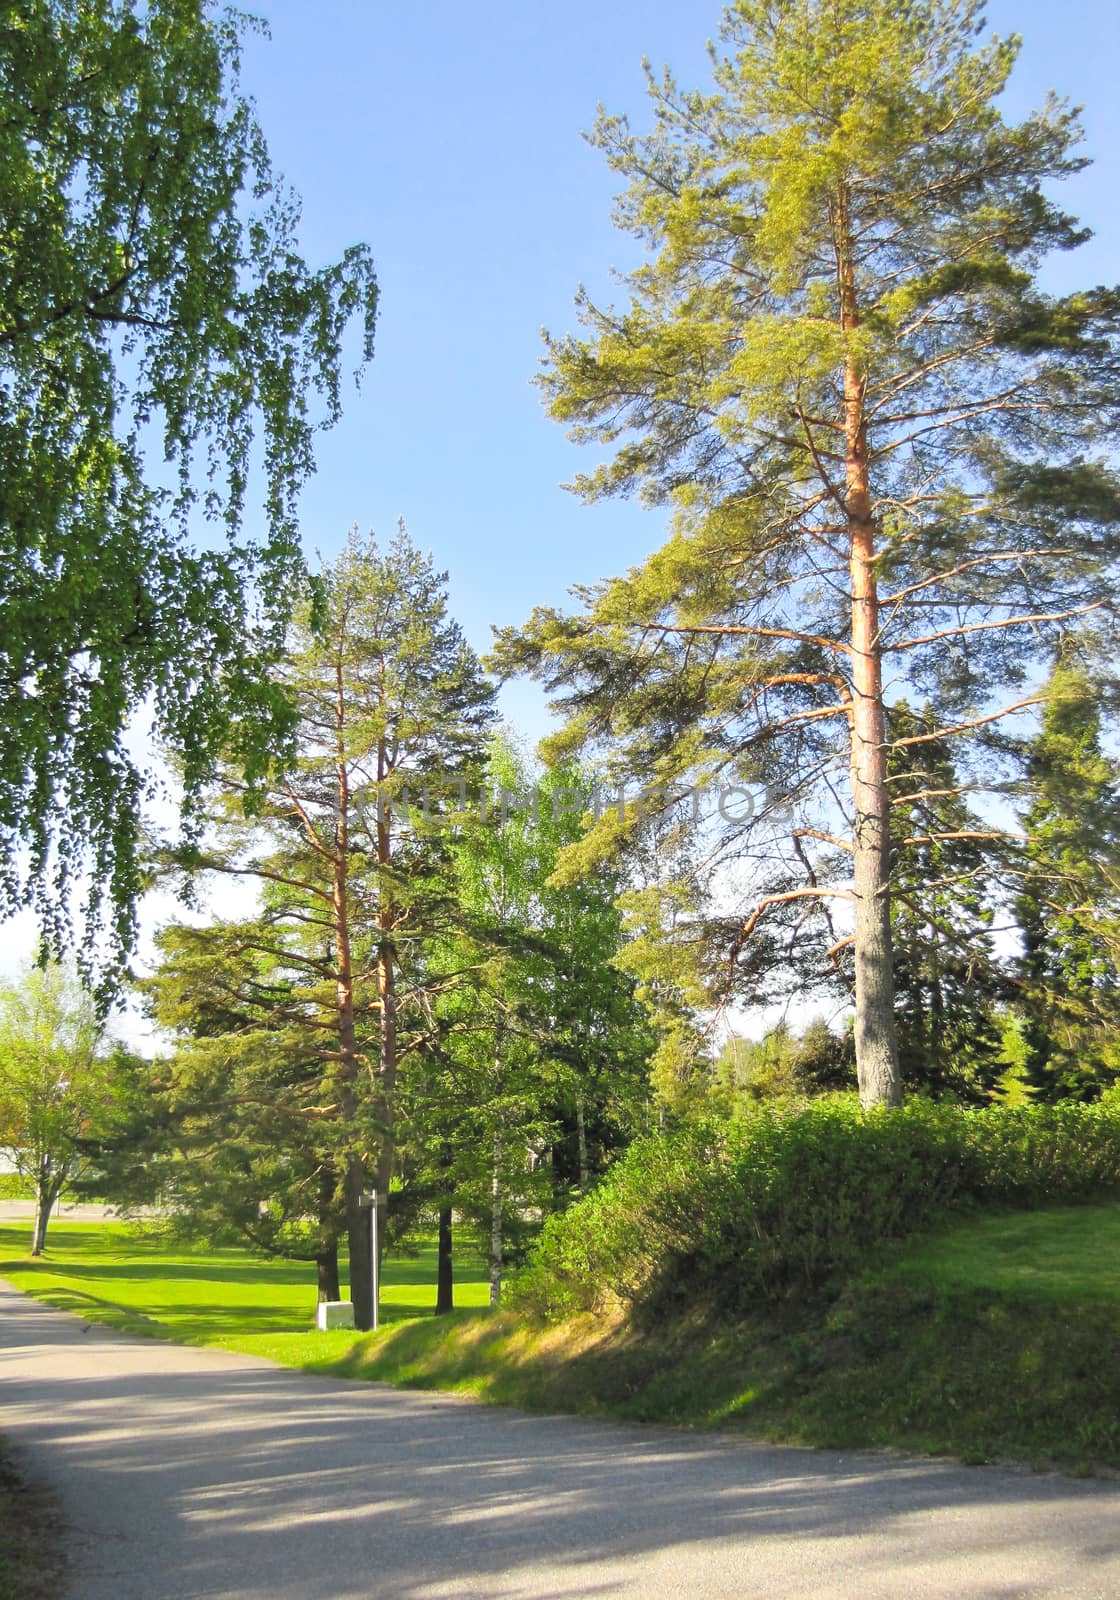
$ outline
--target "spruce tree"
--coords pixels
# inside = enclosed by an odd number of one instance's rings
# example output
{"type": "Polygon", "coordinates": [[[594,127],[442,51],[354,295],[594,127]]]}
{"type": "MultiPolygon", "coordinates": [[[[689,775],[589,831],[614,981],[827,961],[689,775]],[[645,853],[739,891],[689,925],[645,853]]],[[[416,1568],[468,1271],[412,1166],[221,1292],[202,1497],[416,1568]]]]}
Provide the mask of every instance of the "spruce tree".
{"type": "Polygon", "coordinates": [[[1116,1044],[1120,1015],[1120,766],[1103,751],[1101,700],[1075,638],[1063,642],[1052,672],[1042,728],[1030,746],[1027,780],[1033,797],[1022,822],[1028,838],[1018,913],[1023,938],[1022,975],[1028,1081],[1047,1096],[1091,1095],[1120,1074],[1120,1049],[1116,1044]]]}
{"type": "MultiPolygon", "coordinates": [[[[898,865],[892,875],[892,935],[900,1066],[905,1087],[984,1103],[1004,1068],[999,1006],[1010,997],[1010,984],[993,937],[1001,902],[1008,900],[991,850],[993,827],[975,812],[943,738],[896,745],[887,764],[898,865]]],[[[889,726],[893,739],[920,736],[938,724],[931,707],[916,715],[904,702],[890,709],[889,726]]],[[[1008,840],[1009,868],[1014,869],[1016,842],[1008,840]]]]}

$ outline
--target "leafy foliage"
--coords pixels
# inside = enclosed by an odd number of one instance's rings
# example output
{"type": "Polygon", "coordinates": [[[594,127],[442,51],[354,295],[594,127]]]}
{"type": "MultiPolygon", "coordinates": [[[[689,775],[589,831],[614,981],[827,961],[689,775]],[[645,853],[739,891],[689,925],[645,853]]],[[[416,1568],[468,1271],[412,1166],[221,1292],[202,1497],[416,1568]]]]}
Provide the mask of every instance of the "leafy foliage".
{"type": "Polygon", "coordinates": [[[714,1064],[707,1099],[711,1107],[730,1117],[748,1115],[761,1103],[789,1103],[823,1091],[854,1087],[854,1068],[850,1035],[836,1035],[822,1017],[814,1018],[798,1036],[783,1019],[756,1041],[735,1036],[727,1040],[714,1064]]]}
{"type": "Polygon", "coordinates": [[[1102,748],[1101,692],[1091,679],[1092,656],[1085,660],[1087,641],[1072,637],[1064,642],[1053,671],[1042,728],[1029,747],[1028,785],[1034,794],[1024,820],[1030,839],[1017,907],[1024,938],[1025,1027],[1029,1081],[1050,1098],[1066,1094],[1092,1096],[1120,1074],[1117,1032],[1120,1027],[1120,767],[1102,748]]]}
{"type": "Polygon", "coordinates": [[[623,941],[616,875],[600,866],[573,882],[552,879],[561,847],[580,837],[580,818],[590,802],[590,783],[573,767],[537,774],[508,733],[492,740],[482,786],[484,805],[463,814],[451,851],[460,927],[432,962],[462,980],[447,984],[437,1004],[440,1032],[429,1053],[430,1079],[419,1088],[413,1116],[430,1129],[429,1143],[439,1171],[434,1176],[460,1214],[484,1224],[490,1235],[494,1298],[498,1298],[503,1260],[516,1258],[525,1211],[547,1212],[590,1186],[634,1129],[647,1091],[646,1067],[653,1044],[652,1029],[630,979],[616,964],[623,941]]]}
{"type": "Polygon", "coordinates": [[[111,1129],[123,1111],[120,1089],[126,1089],[136,1066],[125,1051],[110,1044],[92,996],[68,969],[55,967],[26,969],[17,981],[0,989],[0,1148],[31,1187],[37,1206],[32,1253],[39,1254],[44,1246],[51,1207],[67,1183],[80,1179],[89,1166],[86,1141],[111,1129]]]}
{"type": "Polygon", "coordinates": [[[330,266],[313,271],[297,253],[298,204],[273,178],[263,137],[237,81],[242,19],[203,0],[28,0],[0,18],[0,555],[5,575],[0,605],[0,913],[31,902],[52,949],[66,941],[68,892],[83,871],[91,875],[87,935],[106,904],[119,952],[130,943],[139,884],[138,833],[146,779],[124,739],[131,718],[144,706],[181,760],[189,811],[214,753],[235,733],[250,773],[290,721],[269,677],[301,565],[295,514],[297,492],[312,468],[313,430],[339,415],[343,334],[354,317],[362,324],[361,360],[371,355],[377,289],[367,248],[356,245],[330,266]],[[262,538],[244,536],[248,483],[262,474],[262,538]]]}
{"type": "Polygon", "coordinates": [[[1023,1207],[1085,1199],[1120,1190],[1120,1103],[1113,1097],[1092,1106],[1078,1103],[983,1111],[913,1100],[896,1113],[865,1112],[847,1098],[825,1099],[788,1116],[764,1109],[736,1123],[698,1125],[636,1142],[598,1190],[570,1212],[547,1222],[531,1263],[515,1289],[515,1303],[535,1314],[555,1318],[620,1300],[653,1317],[685,1297],[730,1310],[818,1288],[855,1265],[871,1247],[910,1235],[971,1201],[1023,1207]]]}

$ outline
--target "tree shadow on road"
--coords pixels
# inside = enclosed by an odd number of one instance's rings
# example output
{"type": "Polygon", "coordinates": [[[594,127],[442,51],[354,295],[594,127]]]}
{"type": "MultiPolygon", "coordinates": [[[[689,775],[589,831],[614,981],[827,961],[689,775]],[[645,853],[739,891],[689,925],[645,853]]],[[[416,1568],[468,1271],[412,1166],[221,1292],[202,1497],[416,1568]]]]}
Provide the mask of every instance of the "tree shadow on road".
{"type": "Polygon", "coordinates": [[[723,1437],[480,1408],[466,1401],[309,1376],[223,1354],[151,1345],[89,1329],[24,1301],[3,1332],[8,1425],[52,1464],[90,1542],[94,1574],[99,1540],[112,1542],[112,1567],[141,1586],[116,1588],[119,1599],[214,1594],[246,1600],[452,1600],[566,1600],[575,1596],[681,1594],[784,1600],[962,1593],[985,1600],[1120,1593],[1114,1527],[1120,1500],[1115,1485],[919,1461],[759,1446],[723,1437]],[[966,1562],[973,1580],[963,1592],[957,1576],[966,1562]],[[152,1572],[175,1575],[159,1588],[152,1572]]]}

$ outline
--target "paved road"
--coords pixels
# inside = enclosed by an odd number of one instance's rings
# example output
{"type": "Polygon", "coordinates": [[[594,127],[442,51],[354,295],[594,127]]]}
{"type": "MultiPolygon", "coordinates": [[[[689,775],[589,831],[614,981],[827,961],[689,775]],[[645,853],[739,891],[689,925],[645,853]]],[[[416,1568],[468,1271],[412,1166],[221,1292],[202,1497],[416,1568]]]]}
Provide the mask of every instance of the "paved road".
{"type": "MultiPolygon", "coordinates": [[[[52,1209],[52,1222],[59,1216],[63,1221],[84,1222],[113,1220],[119,1215],[115,1208],[97,1203],[74,1203],[63,1201],[61,1208],[52,1209]]],[[[36,1207],[34,1201],[29,1199],[0,1199],[0,1222],[7,1223],[26,1221],[30,1227],[35,1215],[36,1207]]],[[[141,1216],[154,1216],[160,1213],[146,1208],[142,1208],[134,1214],[141,1216]]]]}
{"type": "Polygon", "coordinates": [[[304,1376],[252,1359],[118,1337],[38,1305],[0,1284],[0,1425],[28,1466],[55,1487],[75,1529],[75,1575],[67,1600],[574,1600],[906,1600],[936,1596],[964,1600],[1116,1600],[1120,1595],[1120,1486],[871,1456],[838,1456],[570,1419],[532,1418],[456,1400],[304,1376]]]}

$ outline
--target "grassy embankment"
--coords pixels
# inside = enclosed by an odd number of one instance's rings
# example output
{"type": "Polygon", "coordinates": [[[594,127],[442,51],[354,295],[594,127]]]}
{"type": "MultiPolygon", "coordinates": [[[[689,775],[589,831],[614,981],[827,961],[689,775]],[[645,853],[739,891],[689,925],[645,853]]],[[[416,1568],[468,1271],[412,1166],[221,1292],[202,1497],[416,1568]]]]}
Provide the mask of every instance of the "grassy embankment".
{"type": "Polygon", "coordinates": [[[486,1290],[479,1267],[460,1273],[454,1317],[434,1319],[434,1254],[387,1263],[383,1329],[377,1336],[313,1331],[306,1269],[235,1252],[176,1253],[119,1225],[58,1224],[47,1260],[27,1261],[22,1230],[0,1229],[0,1273],[46,1301],[131,1332],[223,1346],[317,1372],[468,1392],[490,1402],[699,1426],[736,1427],[765,1437],[844,1448],[888,1445],[982,1460],[1008,1458],[1073,1467],[1120,1466],[1120,1206],[1085,1205],[966,1219],[885,1253],[852,1276],[839,1295],[798,1302],[735,1322],[712,1322],[687,1309],[673,1322],[645,1328],[596,1316],[545,1328],[482,1312],[486,1290]]]}

